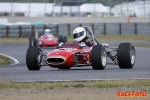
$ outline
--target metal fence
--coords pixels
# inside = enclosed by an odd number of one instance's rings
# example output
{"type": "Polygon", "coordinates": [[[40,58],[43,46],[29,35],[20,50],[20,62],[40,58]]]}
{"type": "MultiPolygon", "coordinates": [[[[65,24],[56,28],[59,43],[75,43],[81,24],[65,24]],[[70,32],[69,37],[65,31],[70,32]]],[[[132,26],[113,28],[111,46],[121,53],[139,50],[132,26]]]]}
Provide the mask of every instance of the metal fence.
{"type": "Polygon", "coordinates": [[[58,36],[59,35],[63,35],[68,36],[72,35],[73,30],[77,27],[82,26],[88,26],[92,28],[95,35],[95,36],[104,35],[124,35],[128,34],[129,35],[146,34],[150,34],[150,24],[149,22],[147,23],[86,23],[76,24],[78,23],[70,24],[56,24],[38,25],[16,25],[4,26],[0,26],[0,37],[28,37],[30,35],[34,35],[37,31],[39,34],[39,35],[43,34],[44,29],[46,28],[50,28],[52,32],[58,36]]]}

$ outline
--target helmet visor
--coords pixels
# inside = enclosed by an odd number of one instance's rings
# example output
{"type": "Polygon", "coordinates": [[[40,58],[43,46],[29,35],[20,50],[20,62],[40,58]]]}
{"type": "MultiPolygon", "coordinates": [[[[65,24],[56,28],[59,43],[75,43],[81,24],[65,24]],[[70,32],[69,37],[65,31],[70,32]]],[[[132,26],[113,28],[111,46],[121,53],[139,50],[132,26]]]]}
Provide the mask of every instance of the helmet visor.
{"type": "Polygon", "coordinates": [[[84,31],[81,32],[73,34],[74,38],[78,38],[82,36],[84,33],[84,31]]]}
{"type": "Polygon", "coordinates": [[[50,34],[50,32],[48,31],[46,31],[45,34],[50,34]]]}

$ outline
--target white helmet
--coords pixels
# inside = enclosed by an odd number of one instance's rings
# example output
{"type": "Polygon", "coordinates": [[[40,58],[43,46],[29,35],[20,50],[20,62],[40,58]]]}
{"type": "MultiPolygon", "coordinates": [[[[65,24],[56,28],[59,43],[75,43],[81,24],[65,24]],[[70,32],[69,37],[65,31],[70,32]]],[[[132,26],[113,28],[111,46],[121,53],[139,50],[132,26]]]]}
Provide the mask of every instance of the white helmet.
{"type": "Polygon", "coordinates": [[[85,29],[82,27],[77,27],[73,32],[73,36],[75,41],[78,42],[84,41],[86,39],[87,35],[85,29]]]}
{"type": "Polygon", "coordinates": [[[44,33],[45,35],[49,35],[51,32],[51,30],[49,29],[45,29],[44,33]]]}

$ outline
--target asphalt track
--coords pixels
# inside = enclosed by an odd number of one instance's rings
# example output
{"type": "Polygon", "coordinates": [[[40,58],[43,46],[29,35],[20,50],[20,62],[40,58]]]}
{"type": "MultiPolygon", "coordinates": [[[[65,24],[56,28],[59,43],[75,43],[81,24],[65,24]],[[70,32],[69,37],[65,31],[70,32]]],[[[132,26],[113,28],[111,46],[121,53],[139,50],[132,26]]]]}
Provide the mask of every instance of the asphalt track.
{"type": "MultiPolygon", "coordinates": [[[[79,81],[98,80],[107,80],[112,79],[110,80],[121,79],[145,79],[150,78],[150,48],[146,48],[136,47],[136,61],[134,67],[131,69],[121,69],[116,65],[107,65],[105,69],[103,70],[93,70],[91,66],[83,67],[74,67],[68,70],[62,70],[55,68],[47,67],[49,66],[42,67],[40,71],[29,71],[26,66],[26,53],[28,46],[28,44],[10,44],[4,45],[0,44],[0,53],[2,53],[10,56],[13,57],[19,61],[19,64],[13,65],[0,66],[0,82],[5,81],[22,82],[26,82],[45,81],[79,81]]],[[[46,48],[43,50],[48,51],[50,51],[54,49],[55,48],[46,48]]],[[[115,45],[119,43],[111,42],[110,45],[115,45]]]]}

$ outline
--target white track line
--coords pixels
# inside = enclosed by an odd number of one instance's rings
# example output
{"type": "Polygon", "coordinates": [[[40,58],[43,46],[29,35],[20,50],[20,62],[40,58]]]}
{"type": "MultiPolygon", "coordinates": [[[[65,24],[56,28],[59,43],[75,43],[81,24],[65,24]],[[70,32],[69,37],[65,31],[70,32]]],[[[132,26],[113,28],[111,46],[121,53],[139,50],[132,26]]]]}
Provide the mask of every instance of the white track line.
{"type": "Polygon", "coordinates": [[[14,65],[19,64],[19,61],[16,59],[10,56],[0,53],[0,55],[2,55],[7,57],[13,60],[15,62],[12,64],[9,65],[14,65]]]}

